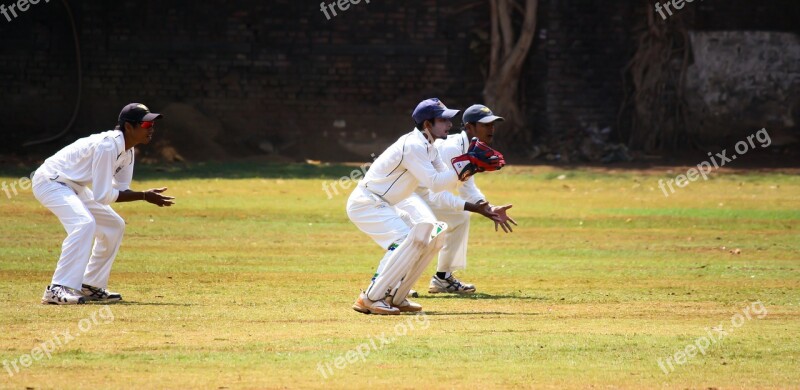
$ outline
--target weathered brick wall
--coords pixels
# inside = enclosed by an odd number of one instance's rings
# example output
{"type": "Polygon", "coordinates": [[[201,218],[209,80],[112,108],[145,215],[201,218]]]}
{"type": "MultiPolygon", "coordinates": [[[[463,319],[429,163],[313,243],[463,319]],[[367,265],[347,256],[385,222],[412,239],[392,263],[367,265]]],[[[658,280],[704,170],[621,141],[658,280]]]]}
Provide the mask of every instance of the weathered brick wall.
{"type": "MultiPolygon", "coordinates": [[[[369,150],[379,152],[383,142],[411,128],[410,111],[421,98],[439,95],[449,105],[462,108],[481,100],[483,58],[478,55],[487,43],[479,32],[488,32],[488,5],[450,0],[411,1],[365,0],[328,21],[317,3],[285,0],[220,2],[84,0],[71,2],[80,39],[84,89],[78,121],[69,137],[37,150],[46,153],[73,138],[113,126],[120,106],[136,100],[161,110],[178,103],[197,111],[197,123],[184,120],[183,126],[202,128],[206,118],[219,123],[222,130],[212,140],[238,156],[261,153],[264,140],[282,152],[305,158],[354,158],[369,150]],[[359,149],[341,146],[375,139],[359,149]]],[[[537,139],[579,128],[583,122],[615,126],[622,90],[620,71],[633,51],[632,24],[653,4],[583,0],[540,0],[539,32],[522,80],[524,106],[537,139]]],[[[22,142],[60,131],[71,115],[77,92],[76,62],[69,21],[61,1],[41,2],[10,22],[0,16],[0,87],[0,132],[5,136],[0,151],[28,152],[18,147],[22,142]]],[[[692,13],[697,29],[749,29],[797,31],[798,2],[773,0],[761,2],[737,0],[687,4],[683,11],[692,13]]],[[[182,117],[162,123],[165,133],[182,117]]]]}
{"type": "MultiPolygon", "coordinates": [[[[624,94],[621,72],[635,50],[635,26],[645,21],[647,13],[653,13],[656,1],[618,2],[587,0],[542,0],[539,37],[528,68],[529,80],[527,106],[530,120],[539,139],[546,141],[549,134],[558,138],[593,123],[616,128],[620,105],[624,94]]],[[[720,2],[698,0],[691,3],[684,3],[684,7],[676,12],[687,19],[691,30],[743,30],[800,32],[800,2],[781,0],[758,2],[739,0],[720,2]]],[[[670,18],[664,21],[657,17],[656,22],[670,23],[670,18]]],[[[663,5],[667,0],[659,0],[663,5]]]]}
{"type": "MultiPolygon", "coordinates": [[[[311,157],[320,146],[308,140],[321,135],[349,138],[357,134],[398,134],[411,128],[410,111],[424,97],[441,96],[449,105],[463,107],[479,98],[481,82],[477,64],[470,62],[469,30],[486,18],[480,7],[459,10],[461,3],[454,0],[411,2],[374,0],[354,6],[328,21],[317,3],[282,0],[222,2],[94,1],[72,2],[80,38],[84,88],[79,119],[72,138],[112,126],[119,108],[131,101],[145,102],[155,110],[179,101],[223,122],[225,133],[218,141],[248,153],[261,137],[278,145],[294,143],[296,150],[311,157]],[[332,127],[335,120],[347,121],[344,129],[332,127]]],[[[13,22],[0,21],[3,44],[0,54],[0,78],[5,91],[0,98],[0,131],[12,138],[7,146],[57,131],[68,121],[75,100],[76,86],[75,54],[67,16],[60,2],[32,8],[13,22]]]]}
{"type": "Polygon", "coordinates": [[[541,3],[546,15],[542,22],[540,36],[544,41],[540,49],[544,52],[545,60],[541,67],[530,67],[532,72],[546,71],[544,96],[547,105],[538,122],[547,125],[539,134],[545,138],[549,134],[565,134],[578,129],[585,129],[587,125],[614,126],[623,92],[621,71],[631,55],[630,23],[634,7],[628,2],[600,2],[592,0],[548,0],[541,3]]]}

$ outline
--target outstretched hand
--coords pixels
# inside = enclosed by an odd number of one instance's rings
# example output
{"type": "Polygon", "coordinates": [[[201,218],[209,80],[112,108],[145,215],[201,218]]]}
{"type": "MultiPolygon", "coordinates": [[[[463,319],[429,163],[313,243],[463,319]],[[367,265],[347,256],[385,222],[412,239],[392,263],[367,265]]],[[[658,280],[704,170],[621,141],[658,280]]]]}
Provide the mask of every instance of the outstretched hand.
{"type": "Polygon", "coordinates": [[[144,200],[152,204],[162,207],[166,206],[168,207],[174,204],[174,197],[163,195],[163,193],[167,190],[166,186],[161,188],[157,188],[151,189],[145,191],[144,200]]]}
{"type": "MultiPolygon", "coordinates": [[[[494,221],[497,221],[498,215],[492,211],[492,207],[487,201],[481,201],[473,205],[474,209],[470,208],[467,210],[480,214],[485,217],[494,221]]],[[[467,204],[470,205],[470,203],[467,204]]]]}
{"type": "Polygon", "coordinates": [[[513,207],[512,203],[502,206],[491,206],[490,211],[497,216],[491,219],[495,222],[495,230],[498,231],[498,226],[502,228],[506,233],[513,232],[510,223],[517,226],[517,223],[507,214],[507,210],[513,207]]]}

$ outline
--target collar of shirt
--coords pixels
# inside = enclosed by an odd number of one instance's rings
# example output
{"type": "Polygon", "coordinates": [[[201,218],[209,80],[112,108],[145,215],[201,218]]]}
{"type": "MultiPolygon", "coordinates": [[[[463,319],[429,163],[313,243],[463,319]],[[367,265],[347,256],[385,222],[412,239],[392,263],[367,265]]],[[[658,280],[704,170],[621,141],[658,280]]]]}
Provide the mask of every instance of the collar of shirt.
{"type": "Polygon", "coordinates": [[[112,130],[113,132],[119,134],[113,134],[109,137],[114,143],[116,147],[117,154],[116,158],[118,162],[122,158],[127,157],[129,151],[125,149],[125,142],[124,133],[120,130],[112,130]]]}
{"type": "Polygon", "coordinates": [[[467,150],[469,146],[470,141],[466,131],[462,131],[460,134],[461,138],[461,147],[462,153],[467,153],[467,150]]]}
{"type": "Polygon", "coordinates": [[[425,145],[430,149],[431,145],[432,146],[423,132],[416,128],[415,128],[414,132],[416,137],[421,141],[423,145],[425,145]]]}

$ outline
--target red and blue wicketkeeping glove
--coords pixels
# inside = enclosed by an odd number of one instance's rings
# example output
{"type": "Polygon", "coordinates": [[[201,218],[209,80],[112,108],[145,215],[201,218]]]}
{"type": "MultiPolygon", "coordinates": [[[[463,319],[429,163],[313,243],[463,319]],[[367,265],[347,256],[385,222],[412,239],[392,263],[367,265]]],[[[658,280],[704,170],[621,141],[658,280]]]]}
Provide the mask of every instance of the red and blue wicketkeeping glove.
{"type": "Polygon", "coordinates": [[[458,176],[459,180],[465,181],[474,174],[481,172],[499,170],[506,164],[503,155],[486,144],[480,141],[476,137],[471,140],[467,153],[453,158],[451,162],[458,176]]]}

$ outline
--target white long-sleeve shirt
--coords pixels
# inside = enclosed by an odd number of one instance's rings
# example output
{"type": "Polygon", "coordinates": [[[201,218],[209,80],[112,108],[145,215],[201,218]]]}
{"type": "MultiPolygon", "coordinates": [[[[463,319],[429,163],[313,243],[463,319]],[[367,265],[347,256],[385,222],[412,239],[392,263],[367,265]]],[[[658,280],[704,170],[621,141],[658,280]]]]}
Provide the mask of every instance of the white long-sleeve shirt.
{"type": "MultiPolygon", "coordinates": [[[[420,196],[430,205],[434,208],[443,209],[463,210],[466,202],[476,203],[486,198],[477,187],[472,176],[465,182],[457,181],[449,188],[445,190],[436,192],[423,186],[418,187],[415,191],[420,196]],[[452,194],[453,189],[459,191],[459,196],[452,194]]],[[[469,140],[465,132],[460,132],[462,133],[449,135],[445,140],[436,140],[434,144],[444,165],[448,165],[452,158],[465,154],[469,146],[469,140]]]]}
{"type": "Polygon", "coordinates": [[[444,164],[440,158],[438,150],[428,142],[424,134],[415,129],[401,137],[381,154],[370,167],[365,176],[358,184],[381,197],[391,205],[395,204],[407,198],[420,186],[425,187],[434,192],[440,192],[453,187],[458,180],[455,170],[450,166],[444,164]]]}
{"type": "MultiPolygon", "coordinates": [[[[452,187],[445,191],[435,192],[423,186],[418,187],[415,191],[424,200],[434,208],[443,209],[463,210],[466,202],[476,203],[486,199],[484,195],[477,187],[474,180],[474,176],[471,176],[466,182],[456,181],[452,187]],[[449,191],[459,191],[459,197],[449,191]]],[[[445,140],[440,139],[435,141],[434,146],[437,150],[444,165],[448,165],[452,158],[465,154],[469,146],[469,139],[466,133],[462,131],[461,133],[449,135],[445,140]]]]}
{"type": "MultiPolygon", "coordinates": [[[[440,157],[445,164],[449,164],[452,158],[466,154],[468,149],[470,141],[466,133],[463,131],[457,134],[452,134],[443,140],[436,140],[435,147],[438,150],[440,157]]],[[[480,191],[475,182],[474,175],[463,182],[457,180],[456,184],[457,190],[461,198],[468,202],[475,203],[482,200],[486,200],[485,195],[480,191]]],[[[446,197],[446,195],[437,195],[440,197],[446,197]]]]}
{"type": "Polygon", "coordinates": [[[65,147],[46,160],[36,172],[48,179],[66,184],[78,192],[83,191],[86,187],[91,186],[94,200],[101,204],[108,205],[116,201],[120,191],[128,190],[132,180],[134,161],[134,153],[133,148],[126,150],[123,132],[119,130],[111,130],[82,138],[65,147]]]}

